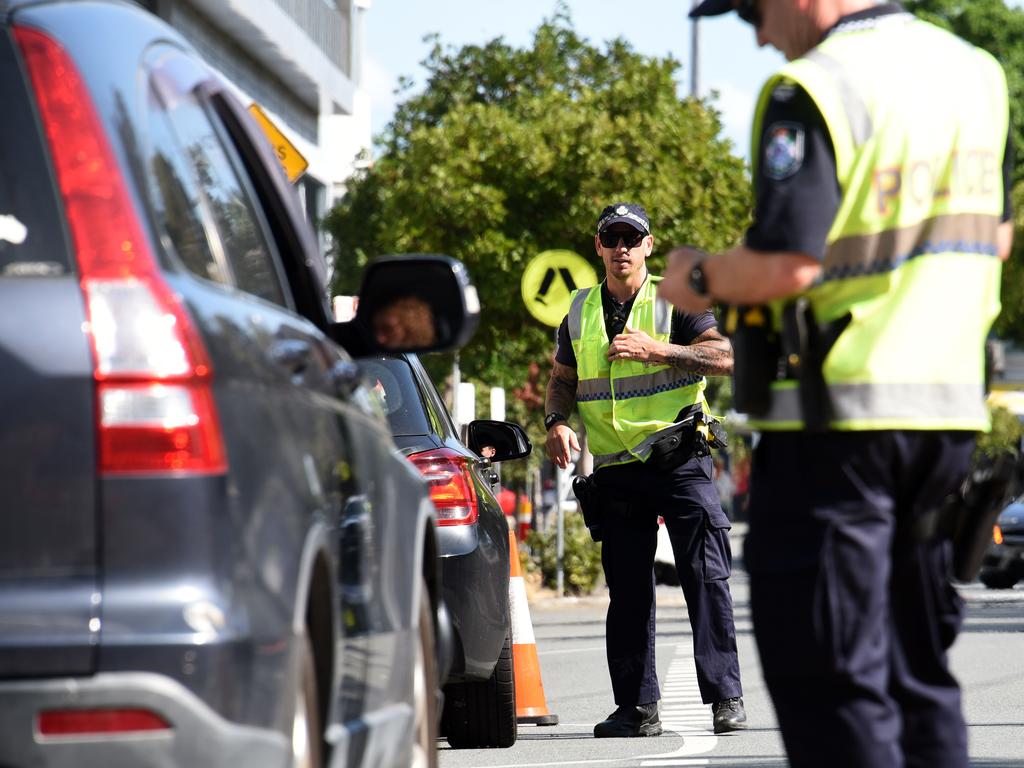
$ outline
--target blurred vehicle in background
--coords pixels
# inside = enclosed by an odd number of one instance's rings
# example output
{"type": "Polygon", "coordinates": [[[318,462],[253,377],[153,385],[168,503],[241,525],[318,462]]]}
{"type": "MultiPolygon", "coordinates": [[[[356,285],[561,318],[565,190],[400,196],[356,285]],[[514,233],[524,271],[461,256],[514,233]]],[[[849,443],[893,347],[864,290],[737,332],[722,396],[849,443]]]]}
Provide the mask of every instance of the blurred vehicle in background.
{"type": "Polygon", "coordinates": [[[427,305],[430,340],[395,344],[402,349],[449,349],[465,340],[475,325],[479,305],[462,264],[440,257],[383,260],[366,271],[359,314],[350,324],[334,324],[325,301],[323,262],[298,201],[253,119],[179,35],[154,17],[128,2],[0,2],[0,224],[0,500],[0,766],[30,766],[346,767],[435,766],[439,667],[435,623],[444,628],[435,528],[437,514],[421,477],[397,451],[376,399],[364,385],[351,355],[383,349],[371,319],[404,293],[427,305]]]}
{"type": "Polygon", "coordinates": [[[442,400],[416,355],[374,356],[359,361],[365,377],[382,399],[396,444],[425,477],[438,512],[438,549],[441,561],[443,596],[454,626],[454,658],[444,693],[442,732],[453,747],[509,747],[516,741],[517,727],[509,607],[509,522],[494,495],[499,483],[494,463],[525,457],[532,447],[521,426],[510,422],[479,420],[469,423],[466,447],[442,400]]]}
{"type": "Polygon", "coordinates": [[[1019,497],[1008,505],[1000,514],[993,529],[993,538],[983,559],[979,579],[985,586],[994,589],[1011,589],[1024,577],[1024,499],[1019,497]]]}

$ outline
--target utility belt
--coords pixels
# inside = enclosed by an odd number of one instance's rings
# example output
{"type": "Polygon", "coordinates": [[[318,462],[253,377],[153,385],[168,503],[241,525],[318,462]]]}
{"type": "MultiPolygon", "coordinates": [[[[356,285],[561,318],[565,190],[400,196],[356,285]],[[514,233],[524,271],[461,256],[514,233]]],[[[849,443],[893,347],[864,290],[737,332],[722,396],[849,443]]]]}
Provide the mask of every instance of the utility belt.
{"type": "MultiPolygon", "coordinates": [[[[671,427],[662,430],[660,438],[652,443],[650,455],[646,463],[660,470],[669,471],[676,469],[694,456],[700,457],[710,455],[711,448],[720,449],[728,446],[727,434],[721,422],[700,410],[691,414],[687,408],[677,416],[677,422],[671,427]]],[[[599,493],[596,475],[578,476],[573,479],[572,487],[592,539],[596,542],[602,540],[606,521],[609,515],[625,514],[628,505],[612,498],[606,493],[599,493]]]]}
{"type": "Polygon", "coordinates": [[[953,543],[953,578],[967,582],[976,578],[992,536],[993,526],[999,514],[1020,490],[1020,473],[1021,457],[1004,452],[994,456],[983,456],[977,460],[969,475],[957,490],[948,496],[942,506],[918,519],[911,533],[915,541],[924,542],[947,537],[953,543]]]}
{"type": "Polygon", "coordinates": [[[796,380],[805,431],[818,432],[826,430],[834,415],[833,403],[823,374],[823,361],[851,320],[850,313],[824,325],[817,323],[810,300],[806,297],[799,297],[785,304],[782,311],[782,332],[775,331],[771,307],[763,306],[726,306],[723,330],[730,338],[734,352],[734,403],[737,410],[755,416],[767,415],[771,404],[771,386],[774,381],[796,380]]]}

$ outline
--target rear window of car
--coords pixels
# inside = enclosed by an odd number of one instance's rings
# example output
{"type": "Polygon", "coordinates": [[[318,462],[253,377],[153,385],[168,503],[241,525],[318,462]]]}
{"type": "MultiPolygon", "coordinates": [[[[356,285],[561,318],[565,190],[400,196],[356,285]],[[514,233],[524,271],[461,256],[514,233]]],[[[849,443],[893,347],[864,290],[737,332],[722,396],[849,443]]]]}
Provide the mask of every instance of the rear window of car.
{"type": "Polygon", "coordinates": [[[408,363],[399,358],[381,357],[361,360],[360,365],[367,385],[379,396],[388,419],[391,432],[394,436],[423,435],[432,433],[429,419],[412,370],[408,363]]]}
{"type": "Polygon", "coordinates": [[[0,277],[43,277],[63,275],[71,270],[56,188],[46,158],[42,134],[36,121],[28,84],[15,58],[10,35],[0,35],[0,72],[6,73],[0,79],[0,102],[4,110],[4,118],[0,123],[0,277]]]}

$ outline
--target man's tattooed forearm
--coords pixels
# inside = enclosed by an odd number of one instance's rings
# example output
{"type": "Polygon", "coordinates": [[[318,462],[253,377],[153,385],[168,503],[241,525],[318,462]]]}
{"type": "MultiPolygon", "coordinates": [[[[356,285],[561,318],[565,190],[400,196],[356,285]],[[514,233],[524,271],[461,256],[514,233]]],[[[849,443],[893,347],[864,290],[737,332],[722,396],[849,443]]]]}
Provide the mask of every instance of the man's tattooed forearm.
{"type": "Polygon", "coordinates": [[[576,382],[567,380],[553,375],[549,380],[546,392],[545,409],[546,413],[556,412],[568,416],[571,412],[576,402],[576,382]]]}
{"type": "Polygon", "coordinates": [[[701,344],[690,346],[683,346],[673,345],[666,356],[666,364],[691,372],[708,376],[730,376],[733,371],[733,356],[731,348],[728,344],[721,346],[706,344],[701,344]]]}

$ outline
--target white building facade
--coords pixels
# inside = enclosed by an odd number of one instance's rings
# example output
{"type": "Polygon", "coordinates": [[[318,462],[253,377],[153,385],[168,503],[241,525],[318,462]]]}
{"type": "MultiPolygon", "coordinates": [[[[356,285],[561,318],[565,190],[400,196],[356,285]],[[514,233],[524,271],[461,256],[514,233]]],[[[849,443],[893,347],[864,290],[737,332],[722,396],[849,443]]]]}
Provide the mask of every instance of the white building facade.
{"type": "Polygon", "coordinates": [[[373,0],[137,0],[140,4],[176,28],[235,89],[243,104],[257,103],[307,160],[310,166],[297,185],[311,221],[317,223],[342,193],[344,181],[369,157],[371,142],[370,98],[361,86],[364,17],[373,0]]]}

